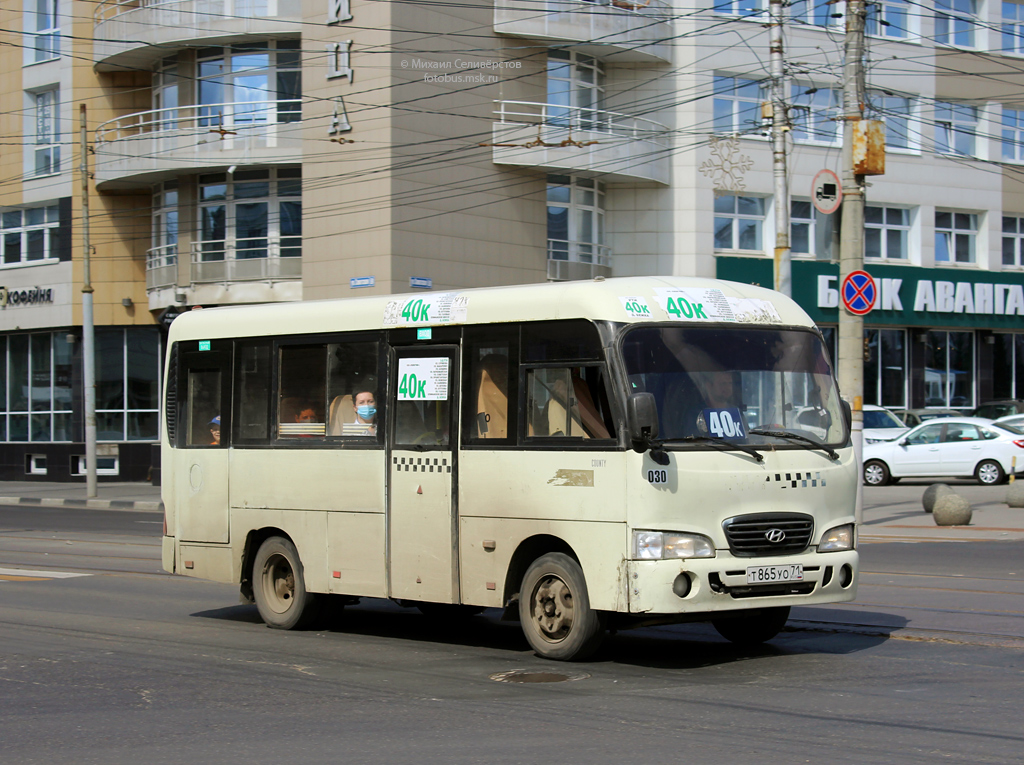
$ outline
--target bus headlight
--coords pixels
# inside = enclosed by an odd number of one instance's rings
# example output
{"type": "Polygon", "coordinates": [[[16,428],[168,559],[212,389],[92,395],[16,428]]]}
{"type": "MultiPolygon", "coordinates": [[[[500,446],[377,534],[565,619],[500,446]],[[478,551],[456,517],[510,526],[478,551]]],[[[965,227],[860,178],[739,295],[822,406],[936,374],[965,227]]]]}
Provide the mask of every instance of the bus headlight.
{"type": "Polygon", "coordinates": [[[854,539],[854,528],[852,524],[848,524],[833,528],[826,532],[822,537],[817,548],[818,552],[841,551],[849,550],[853,549],[854,539]]]}
{"type": "Polygon", "coordinates": [[[633,531],[633,554],[635,560],[651,560],[697,558],[715,558],[715,549],[712,540],[702,535],[649,531],[633,531]]]}

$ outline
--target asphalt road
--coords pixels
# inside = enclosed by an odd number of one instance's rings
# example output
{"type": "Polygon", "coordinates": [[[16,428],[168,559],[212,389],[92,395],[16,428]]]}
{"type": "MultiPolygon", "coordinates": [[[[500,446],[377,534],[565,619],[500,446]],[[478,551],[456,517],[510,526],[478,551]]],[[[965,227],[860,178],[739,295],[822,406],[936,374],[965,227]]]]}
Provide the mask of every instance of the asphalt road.
{"type": "Polygon", "coordinates": [[[297,762],[566,763],[678,762],[691,763],[1021,763],[1024,758],[1024,612],[1024,541],[862,545],[863,576],[856,604],[796,609],[787,631],[758,650],[737,650],[704,625],[661,627],[616,634],[593,662],[569,665],[546,662],[532,655],[516,624],[500,622],[496,610],[458,624],[440,624],[389,603],[373,600],[335,615],[325,630],[291,633],[266,629],[252,606],[238,604],[237,588],[163,574],[159,562],[160,514],[150,513],[0,507],[0,763],[67,763],[297,762]],[[507,683],[491,678],[515,669],[562,682],[507,683]]]}

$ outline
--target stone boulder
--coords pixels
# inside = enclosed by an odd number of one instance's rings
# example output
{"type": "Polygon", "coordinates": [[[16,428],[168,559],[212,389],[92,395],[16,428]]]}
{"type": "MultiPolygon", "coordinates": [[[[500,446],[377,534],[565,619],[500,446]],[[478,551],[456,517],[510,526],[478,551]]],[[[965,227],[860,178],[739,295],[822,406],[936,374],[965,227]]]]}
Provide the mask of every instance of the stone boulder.
{"type": "Polygon", "coordinates": [[[954,493],[950,493],[939,497],[933,505],[933,518],[938,526],[950,526],[967,525],[971,522],[972,512],[970,504],[966,498],[954,493]]]}
{"type": "Polygon", "coordinates": [[[941,496],[955,493],[951,487],[942,483],[936,483],[929,486],[924,492],[922,499],[923,508],[926,513],[932,513],[935,502],[941,496]]]}
{"type": "Polygon", "coordinates": [[[1007,490],[1006,502],[1009,507],[1018,508],[1024,508],[1024,481],[1018,480],[1010,484],[1007,490]]]}

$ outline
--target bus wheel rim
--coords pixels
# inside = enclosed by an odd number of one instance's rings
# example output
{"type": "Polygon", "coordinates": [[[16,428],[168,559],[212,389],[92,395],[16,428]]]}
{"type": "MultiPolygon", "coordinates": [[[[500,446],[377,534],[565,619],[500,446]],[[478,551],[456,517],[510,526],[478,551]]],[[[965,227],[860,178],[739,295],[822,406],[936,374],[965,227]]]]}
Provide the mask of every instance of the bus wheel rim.
{"type": "Polygon", "coordinates": [[[264,570],[263,587],[266,598],[267,604],[275,613],[282,614],[288,611],[292,606],[295,595],[295,586],[294,573],[289,561],[284,556],[275,555],[268,559],[264,570]]]}
{"type": "Polygon", "coordinates": [[[534,621],[541,637],[550,642],[561,642],[571,633],[574,617],[573,597],[571,590],[565,581],[553,574],[548,574],[542,578],[534,588],[531,607],[534,621]]]}

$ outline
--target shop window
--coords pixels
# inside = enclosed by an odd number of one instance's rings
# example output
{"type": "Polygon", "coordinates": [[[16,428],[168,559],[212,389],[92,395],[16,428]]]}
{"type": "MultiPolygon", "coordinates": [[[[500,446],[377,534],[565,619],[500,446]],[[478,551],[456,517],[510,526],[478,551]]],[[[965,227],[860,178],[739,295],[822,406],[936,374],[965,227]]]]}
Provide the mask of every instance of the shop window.
{"type": "Polygon", "coordinates": [[[766,199],[762,197],[745,196],[723,193],[715,197],[714,207],[715,213],[714,222],[715,250],[742,250],[763,252],[763,230],[765,219],[766,199]]]}
{"type": "Polygon", "coordinates": [[[720,134],[741,134],[763,130],[763,121],[761,115],[761,104],[768,99],[767,83],[734,77],[714,76],[713,88],[714,132],[720,134]]]}
{"type": "Polygon", "coordinates": [[[1003,399],[1024,398],[1024,333],[997,333],[992,336],[994,345],[992,379],[993,384],[992,399],[1003,399]]]}
{"type": "Polygon", "coordinates": [[[865,357],[863,373],[864,387],[864,403],[889,407],[904,408],[906,404],[907,361],[906,354],[906,332],[901,329],[868,329],[864,331],[865,343],[865,357]]]}
{"type": "Polygon", "coordinates": [[[978,228],[978,215],[973,213],[936,210],[935,217],[935,262],[975,263],[976,255],[976,240],[978,228]]]}
{"type": "Polygon", "coordinates": [[[96,354],[96,392],[97,438],[101,441],[155,441],[159,438],[160,360],[161,355],[159,330],[154,327],[135,327],[126,329],[97,329],[95,334],[96,354]]]}
{"type": "Polygon", "coordinates": [[[925,346],[925,407],[969,408],[974,406],[974,332],[963,332],[928,331],[926,335],[925,346]]]}
{"type": "Polygon", "coordinates": [[[10,335],[0,339],[0,440],[34,442],[71,441],[72,390],[71,385],[71,346],[66,332],[10,335]]]}
{"type": "Polygon", "coordinates": [[[910,211],[904,208],[871,206],[866,206],[864,211],[865,225],[865,257],[887,259],[907,259],[909,252],[909,238],[911,222],[910,211]]]}

